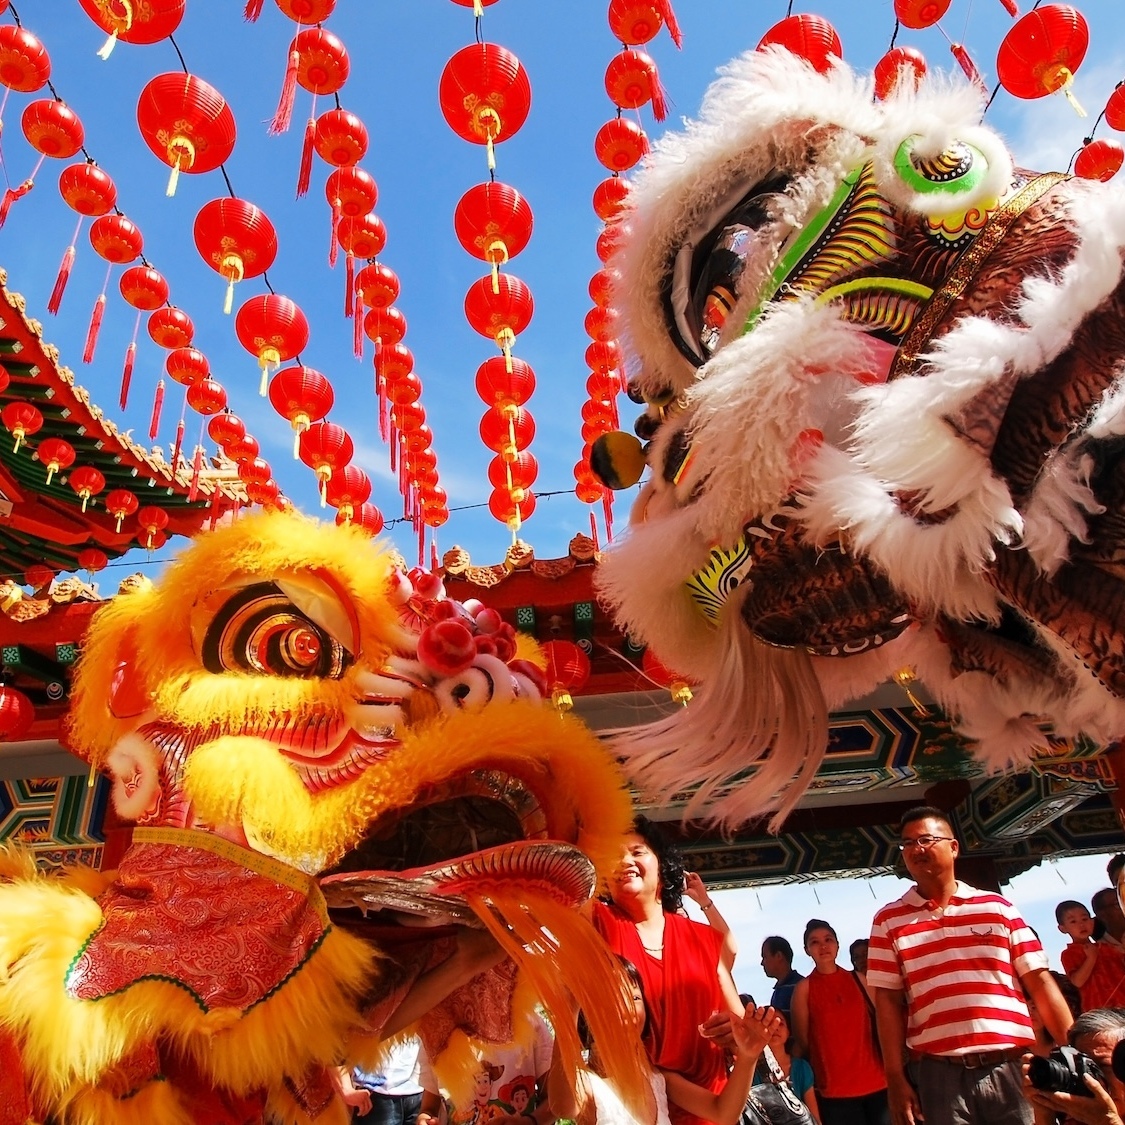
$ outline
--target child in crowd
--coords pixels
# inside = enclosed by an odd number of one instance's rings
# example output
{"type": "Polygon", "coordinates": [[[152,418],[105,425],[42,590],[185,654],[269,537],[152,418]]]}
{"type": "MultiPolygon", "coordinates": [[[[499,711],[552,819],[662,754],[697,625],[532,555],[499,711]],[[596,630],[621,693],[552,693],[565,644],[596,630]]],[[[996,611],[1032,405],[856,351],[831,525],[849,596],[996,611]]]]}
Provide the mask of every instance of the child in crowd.
{"type": "Polygon", "coordinates": [[[1071,937],[1070,943],[1062,950],[1061,963],[1068,979],[1079,989],[1083,1011],[1119,1005],[1125,1001],[1120,960],[1102,943],[1094,940],[1095,921],[1088,909],[1079,901],[1065,900],[1056,905],[1055,914],[1059,931],[1071,937]]]}
{"type": "MultiPolygon", "coordinates": [[[[731,1028],[734,1040],[734,1062],[722,1091],[716,1093],[670,1071],[653,1070],[650,1076],[655,1100],[655,1125],[670,1125],[668,1102],[717,1125],[735,1125],[745,1105],[753,1080],[755,1066],[764,1047],[779,1034],[780,1019],[772,1008],[749,1009],[743,1018],[732,1018],[731,1028]]],[[[595,1044],[590,1051],[590,1069],[580,1068],[571,1084],[561,1060],[561,1052],[555,1052],[547,1086],[551,1109],[557,1117],[605,1125],[632,1125],[636,1120],[609,1085],[597,1072],[595,1044]]],[[[626,958],[620,958],[629,987],[636,1029],[644,1042],[649,1020],[640,973],[626,958]]]]}

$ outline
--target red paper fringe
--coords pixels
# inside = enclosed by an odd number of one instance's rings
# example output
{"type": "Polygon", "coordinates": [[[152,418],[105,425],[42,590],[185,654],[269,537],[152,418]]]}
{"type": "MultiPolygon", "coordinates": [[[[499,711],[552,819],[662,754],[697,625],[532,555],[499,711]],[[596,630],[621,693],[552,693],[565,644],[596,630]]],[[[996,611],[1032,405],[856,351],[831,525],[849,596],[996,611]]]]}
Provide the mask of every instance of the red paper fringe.
{"type": "Polygon", "coordinates": [[[189,502],[195,502],[198,497],[198,488],[203,462],[204,449],[200,444],[195,447],[192,468],[192,474],[188,497],[189,502]]]}
{"type": "Polygon", "coordinates": [[[353,350],[357,359],[362,360],[364,335],[363,330],[363,304],[361,296],[357,294],[355,300],[353,320],[353,350]]]}
{"type": "Polygon", "coordinates": [[[316,124],[315,119],[310,117],[307,123],[303,142],[300,167],[296,194],[298,198],[308,192],[311,176],[314,137],[316,124]]]}
{"type": "Polygon", "coordinates": [[[163,379],[159,379],[155,394],[149,430],[149,440],[155,440],[159,431],[160,418],[165,394],[165,383],[163,379]]]}
{"type": "Polygon", "coordinates": [[[331,230],[330,239],[329,262],[330,268],[335,268],[338,258],[338,250],[339,248],[337,234],[338,223],[341,216],[341,205],[339,199],[333,200],[331,211],[331,230]]]}
{"type": "Polygon", "coordinates": [[[104,291],[97,299],[91,317],[82,357],[82,361],[88,364],[93,361],[98,337],[107,301],[104,291]]]}
{"type": "Polygon", "coordinates": [[[264,0],[247,0],[244,10],[244,19],[252,22],[258,19],[262,10],[264,0]]]}
{"type": "Polygon", "coordinates": [[[346,283],[345,306],[345,317],[352,317],[354,309],[355,285],[355,262],[354,255],[349,251],[346,256],[346,283]]]}
{"type": "Polygon", "coordinates": [[[670,0],[658,0],[658,8],[676,48],[682,48],[682,33],[677,20],[670,0]]]}
{"type": "Polygon", "coordinates": [[[378,406],[378,419],[380,436],[382,441],[387,442],[390,436],[389,425],[389,416],[385,379],[376,371],[376,391],[378,406]]]}
{"type": "Polygon", "coordinates": [[[182,417],[177,425],[176,437],[171,462],[174,471],[178,464],[182,448],[185,431],[185,422],[182,417]]]}
{"type": "Polygon", "coordinates": [[[290,127],[295,100],[298,68],[300,60],[299,51],[294,50],[290,52],[279,102],[273,118],[268,127],[269,134],[278,135],[287,131],[290,127]]]}
{"type": "Polygon", "coordinates": [[[136,342],[131,342],[126,351],[119,398],[119,404],[122,411],[126,408],[134,366],[136,353],[136,342]]]}
{"type": "Polygon", "coordinates": [[[10,188],[6,189],[0,203],[0,228],[2,228],[14,203],[28,193],[34,185],[30,179],[24,182],[14,189],[10,188]]]}
{"type": "Polygon", "coordinates": [[[960,44],[950,44],[950,51],[969,80],[983,92],[987,93],[987,88],[983,78],[965,47],[960,44]]]}
{"type": "Polygon", "coordinates": [[[72,243],[65,251],[55,283],[47,305],[48,312],[53,315],[57,315],[66,286],[72,270],[76,255],[76,248],[72,243]]]}
{"type": "Polygon", "coordinates": [[[654,62],[651,73],[651,85],[652,91],[651,102],[654,117],[656,121],[661,122],[667,117],[668,103],[665,92],[659,77],[658,70],[654,62]]]}

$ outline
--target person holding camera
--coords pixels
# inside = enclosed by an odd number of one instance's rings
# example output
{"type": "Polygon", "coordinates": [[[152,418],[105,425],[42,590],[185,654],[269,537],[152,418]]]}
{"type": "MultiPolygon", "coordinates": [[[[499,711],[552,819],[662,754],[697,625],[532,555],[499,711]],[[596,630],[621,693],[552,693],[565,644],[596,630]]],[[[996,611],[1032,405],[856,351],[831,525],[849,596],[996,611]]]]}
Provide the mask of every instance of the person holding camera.
{"type": "Polygon", "coordinates": [[[1023,1094],[1033,1108],[1035,1125],[1052,1125],[1061,1118],[1089,1125],[1122,1125],[1125,1114],[1125,1089],[1119,1075],[1125,1068],[1125,1054],[1119,1049],[1125,1039],[1125,1010],[1102,1008],[1083,1013],[1074,1021],[1069,1038],[1071,1046],[1057,1049],[1047,1058],[1023,1057],[1023,1094]]]}
{"type": "Polygon", "coordinates": [[[908,811],[899,822],[900,848],[915,885],[902,898],[877,911],[871,932],[867,981],[873,989],[893,1125],[974,1125],[1033,1125],[1032,1105],[1021,1094],[1020,1056],[1032,1046],[1035,1035],[1021,984],[1027,989],[1055,1042],[1065,1042],[1073,1019],[1048,969],[1048,961],[1037,938],[1007,898],[960,883],[954,872],[959,847],[946,812],[926,805],[908,811]]]}

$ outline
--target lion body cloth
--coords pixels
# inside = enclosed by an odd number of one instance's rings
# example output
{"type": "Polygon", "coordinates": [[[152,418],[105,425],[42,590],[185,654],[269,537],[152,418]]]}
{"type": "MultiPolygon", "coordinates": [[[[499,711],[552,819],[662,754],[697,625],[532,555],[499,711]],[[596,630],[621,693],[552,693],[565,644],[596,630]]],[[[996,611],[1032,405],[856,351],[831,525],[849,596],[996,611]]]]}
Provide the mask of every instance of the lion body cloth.
{"type": "Polygon", "coordinates": [[[700,688],[688,709],[618,739],[634,779],[656,792],[699,786],[689,810],[731,823],[772,810],[775,829],[812,779],[827,744],[827,715],[887,680],[919,678],[990,769],[1022,765],[1047,744],[1044,730],[1109,742],[1125,730],[1125,527],[1122,522],[1125,328],[1125,195],[1114,186],[1018,169],[999,137],[981,123],[982,99],[973,87],[933,79],[875,101],[871,83],[839,64],[823,75],[779,47],[733,61],[710,90],[698,119],[656,144],[627,199],[615,258],[616,300],[634,366],[633,395],[647,407],[637,426],[650,472],[623,536],[600,568],[602,593],[632,637],[700,688]],[[750,781],[730,780],[756,762],[750,781]]]}
{"type": "Polygon", "coordinates": [[[447,599],[439,577],[402,568],[362,532],[275,513],[250,517],[201,538],[153,585],[119,596],[95,615],[75,680],[69,745],[112,779],[116,812],[136,827],[117,872],[40,876],[25,853],[0,853],[0,1123],[48,1120],[66,1125],[242,1125],[264,1121],[344,1123],[351,1116],[330,1076],[332,1066],[376,1059],[382,1026],[418,977],[447,963],[468,926],[489,929],[509,957],[454,991],[420,1020],[420,1033],[435,1061],[467,1073],[476,1043],[517,1040],[533,1003],[561,1001],[550,989],[564,975],[610,1029],[626,1022],[614,965],[579,911],[629,826],[629,801],[613,761],[580,723],[541,704],[544,682],[537,659],[493,611],[447,599]]]}

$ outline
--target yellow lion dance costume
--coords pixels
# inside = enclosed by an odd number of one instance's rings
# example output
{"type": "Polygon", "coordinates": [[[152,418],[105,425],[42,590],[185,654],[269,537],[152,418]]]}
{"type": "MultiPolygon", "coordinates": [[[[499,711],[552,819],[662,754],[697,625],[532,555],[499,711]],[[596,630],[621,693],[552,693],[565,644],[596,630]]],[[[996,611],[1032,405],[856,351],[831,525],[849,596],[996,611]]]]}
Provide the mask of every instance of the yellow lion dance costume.
{"type": "MultiPolygon", "coordinates": [[[[331,1078],[334,1065],[372,1060],[388,1021],[413,984],[455,957],[466,926],[487,927],[509,957],[429,1011],[419,1026],[432,1057],[470,1064],[473,1040],[509,1042],[536,998],[561,1011],[563,974],[621,1069],[632,1065],[616,968],[579,912],[628,827],[630,805],[613,762],[581,724],[542,705],[543,675],[495,612],[448,599],[437,576],[404,569],[360,532],[275,513],[248,518],[198,540],[156,585],[115,599],[95,617],[74,686],[70,744],[112,780],[115,809],[137,825],[118,872],[41,878],[27,855],[0,851],[0,1125],[56,1120],[61,1125],[247,1125],[259,1121],[344,1123],[351,1116],[331,1078]]],[[[559,1049],[578,1055],[572,1028],[559,1024],[559,1049]]]]}

